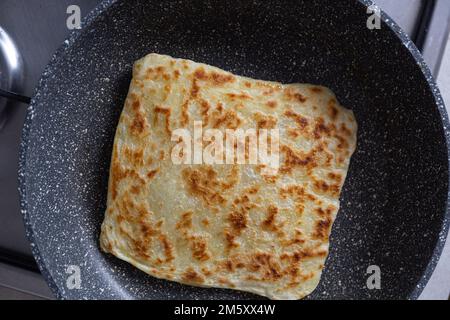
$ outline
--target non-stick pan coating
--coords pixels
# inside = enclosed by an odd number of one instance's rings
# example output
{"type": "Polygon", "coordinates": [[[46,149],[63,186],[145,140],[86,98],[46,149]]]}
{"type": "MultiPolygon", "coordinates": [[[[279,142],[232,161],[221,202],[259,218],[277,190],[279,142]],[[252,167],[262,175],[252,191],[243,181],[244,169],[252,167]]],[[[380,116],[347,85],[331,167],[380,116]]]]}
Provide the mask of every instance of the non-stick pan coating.
{"type": "Polygon", "coordinates": [[[128,88],[133,62],[151,51],[210,64],[241,75],[268,80],[314,83],[330,87],[343,105],[354,110],[359,124],[359,142],[342,196],[342,206],[332,232],[330,254],[320,285],[311,297],[320,299],[341,298],[416,298],[424,287],[440,255],[447,230],[448,169],[447,134],[448,120],[437,88],[415,47],[389,18],[384,16],[381,30],[370,30],[366,27],[368,2],[323,0],[271,1],[105,1],[86,19],[83,31],[73,33],[49,64],[37,89],[26,119],[20,164],[20,190],[27,231],[39,266],[57,296],[64,298],[146,298],[150,299],[203,298],[252,298],[256,296],[233,291],[195,288],[152,278],[123,262],[100,252],[98,244],[99,231],[105,208],[110,157],[116,125],[128,88]],[[381,267],[382,290],[369,290],[366,285],[367,269],[371,264],[381,267]],[[81,289],[67,289],[67,267],[71,265],[79,266],[81,271],[81,289]]]}

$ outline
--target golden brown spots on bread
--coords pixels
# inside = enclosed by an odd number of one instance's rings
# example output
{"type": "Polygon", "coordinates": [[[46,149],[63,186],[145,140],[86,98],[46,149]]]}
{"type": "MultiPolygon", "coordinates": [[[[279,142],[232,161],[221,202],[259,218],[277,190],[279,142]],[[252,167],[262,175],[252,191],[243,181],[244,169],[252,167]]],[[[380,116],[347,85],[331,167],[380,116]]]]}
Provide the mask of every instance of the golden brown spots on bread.
{"type": "Polygon", "coordinates": [[[231,281],[224,277],[219,277],[218,280],[217,280],[220,285],[229,287],[230,288],[234,288],[235,286],[231,281]]]}
{"type": "Polygon", "coordinates": [[[268,175],[268,174],[263,172],[262,170],[268,167],[266,166],[268,165],[257,165],[256,168],[256,172],[261,175],[265,183],[270,184],[275,184],[279,177],[279,175],[268,175]]]}
{"type": "Polygon", "coordinates": [[[342,174],[338,173],[330,172],[327,174],[328,179],[329,179],[336,182],[336,183],[341,184],[343,182],[343,178],[342,174]]]}
{"type": "Polygon", "coordinates": [[[154,169],[156,170],[152,170],[147,173],[147,178],[150,180],[154,178],[159,171],[159,169],[154,169]]]}
{"type": "Polygon", "coordinates": [[[346,139],[343,137],[337,134],[333,136],[338,142],[337,148],[341,153],[348,150],[349,149],[349,145],[346,139]]]}
{"type": "Polygon", "coordinates": [[[295,230],[295,235],[290,239],[284,240],[281,242],[283,247],[288,247],[296,245],[302,245],[307,242],[306,241],[302,234],[300,230],[295,230]]]}
{"type": "Polygon", "coordinates": [[[166,71],[166,68],[162,66],[159,66],[155,68],[150,67],[146,70],[145,74],[145,78],[146,80],[155,81],[157,80],[170,81],[170,73],[169,75],[166,71]]]}
{"type": "Polygon", "coordinates": [[[182,278],[183,280],[188,283],[202,283],[204,282],[204,278],[191,267],[190,267],[183,273],[182,278]]]}
{"type": "Polygon", "coordinates": [[[140,96],[137,94],[133,92],[131,94],[130,92],[128,99],[130,99],[131,100],[132,110],[136,112],[137,111],[140,109],[141,105],[140,96]]]}
{"type": "Polygon", "coordinates": [[[296,203],[295,206],[295,212],[299,217],[302,216],[305,210],[305,205],[302,203],[296,203]]]}
{"type": "Polygon", "coordinates": [[[192,82],[192,86],[191,88],[190,95],[191,99],[194,99],[198,97],[200,91],[200,87],[196,79],[195,78],[192,82]]]}
{"type": "Polygon", "coordinates": [[[331,99],[328,104],[328,114],[332,120],[336,120],[338,115],[339,115],[339,111],[337,107],[336,108],[336,103],[337,103],[335,99],[331,99]]]}
{"type": "Polygon", "coordinates": [[[159,226],[154,226],[151,222],[151,213],[142,205],[136,205],[126,194],[122,197],[122,201],[118,203],[120,210],[123,213],[116,217],[119,232],[124,238],[128,239],[133,248],[134,248],[133,253],[138,259],[145,260],[151,259],[150,258],[152,250],[151,247],[153,242],[153,238],[160,233],[159,226]],[[127,224],[136,224],[140,228],[131,233],[124,226],[125,221],[127,224]]]}
{"type": "Polygon", "coordinates": [[[279,265],[275,260],[273,255],[270,253],[257,253],[251,256],[251,260],[249,266],[249,271],[257,273],[261,276],[257,280],[269,282],[279,280],[282,276],[282,271],[279,265]]]}
{"type": "Polygon", "coordinates": [[[226,246],[226,251],[229,251],[234,248],[237,248],[239,245],[235,242],[236,236],[233,232],[228,229],[225,229],[224,234],[226,246]]]}
{"type": "Polygon", "coordinates": [[[181,231],[181,234],[185,240],[189,243],[190,249],[191,249],[193,258],[199,261],[206,261],[210,259],[210,254],[208,251],[207,244],[206,240],[204,236],[194,234],[191,232],[193,229],[193,221],[192,219],[193,215],[193,211],[187,211],[182,214],[180,219],[176,225],[176,230],[181,231]]]}
{"type": "Polygon", "coordinates": [[[226,97],[232,100],[251,100],[252,98],[251,96],[244,92],[240,92],[242,93],[229,93],[225,94],[226,97]]]}
{"type": "Polygon", "coordinates": [[[133,119],[130,128],[131,133],[136,136],[138,136],[142,134],[144,132],[148,125],[146,120],[141,113],[136,113],[136,114],[133,119]]]}
{"type": "Polygon", "coordinates": [[[224,107],[222,103],[218,102],[216,107],[216,111],[219,115],[220,114],[224,111],[224,107]]]}
{"type": "Polygon", "coordinates": [[[293,264],[295,264],[301,261],[312,259],[319,257],[326,257],[328,253],[327,251],[322,250],[316,251],[312,249],[308,248],[304,248],[299,250],[292,253],[284,253],[280,255],[280,260],[289,262],[293,264]]]}
{"type": "Polygon", "coordinates": [[[203,262],[209,260],[210,258],[210,253],[208,252],[207,243],[205,239],[201,237],[192,237],[191,240],[191,248],[193,256],[196,259],[203,262]]]}
{"type": "Polygon", "coordinates": [[[135,112],[137,112],[140,108],[140,101],[138,100],[134,100],[132,103],[132,107],[135,112]]]}
{"type": "Polygon", "coordinates": [[[208,218],[205,218],[201,220],[201,222],[204,227],[208,227],[210,226],[210,222],[208,218]]]}
{"type": "Polygon", "coordinates": [[[340,190],[340,185],[338,184],[330,184],[325,181],[318,179],[313,178],[313,189],[316,193],[321,194],[326,194],[335,197],[339,196],[340,190]]]}
{"type": "Polygon", "coordinates": [[[313,87],[309,89],[310,91],[311,92],[317,94],[324,92],[322,91],[324,90],[320,87],[313,87]]]}
{"type": "Polygon", "coordinates": [[[262,113],[258,112],[253,114],[253,118],[254,118],[257,124],[257,128],[258,130],[263,129],[272,129],[276,128],[278,121],[279,120],[275,117],[270,115],[266,115],[262,113]]]}
{"type": "Polygon", "coordinates": [[[180,123],[182,127],[188,126],[187,125],[189,121],[189,99],[186,99],[183,103],[181,109],[181,118],[180,123]]]}
{"type": "Polygon", "coordinates": [[[288,100],[298,102],[302,104],[306,102],[308,99],[303,95],[292,88],[288,88],[284,90],[284,95],[288,100]]]}
{"type": "Polygon", "coordinates": [[[320,139],[323,137],[330,137],[332,132],[332,127],[326,125],[324,119],[322,118],[318,118],[318,119],[316,122],[314,129],[314,138],[316,139],[320,139]]]}
{"type": "Polygon", "coordinates": [[[174,258],[173,250],[173,246],[166,235],[162,234],[160,234],[159,239],[163,247],[163,250],[166,258],[166,262],[169,262],[173,260],[174,258]]]}
{"type": "Polygon", "coordinates": [[[129,239],[134,249],[134,253],[138,259],[146,260],[150,259],[149,250],[151,243],[151,238],[147,238],[135,239],[131,237],[128,233],[126,233],[122,227],[118,227],[123,236],[131,238],[129,239]]]}
{"type": "Polygon", "coordinates": [[[174,70],[173,72],[173,76],[175,80],[178,80],[179,79],[181,74],[179,70],[174,70]]]}
{"type": "Polygon", "coordinates": [[[289,118],[293,120],[294,120],[301,132],[305,131],[307,128],[309,123],[308,119],[294,112],[293,110],[289,109],[285,111],[284,115],[289,118]]]}
{"type": "Polygon", "coordinates": [[[219,86],[223,85],[226,83],[230,83],[235,81],[235,77],[229,74],[221,74],[216,72],[212,72],[211,71],[210,76],[214,85],[219,86]]]}
{"type": "Polygon", "coordinates": [[[176,229],[179,230],[183,230],[192,228],[192,217],[193,213],[192,211],[188,211],[183,213],[180,220],[176,225],[176,229]]]}
{"type": "Polygon", "coordinates": [[[152,156],[150,154],[145,161],[144,165],[145,165],[149,167],[153,165],[154,161],[152,156]]]}
{"type": "Polygon", "coordinates": [[[144,152],[142,148],[139,148],[135,150],[130,149],[127,145],[122,149],[122,153],[128,163],[132,164],[134,166],[139,166],[144,164],[144,152]]]}
{"type": "Polygon", "coordinates": [[[237,212],[238,211],[232,211],[228,216],[228,221],[230,224],[235,233],[239,234],[247,227],[248,219],[247,215],[245,211],[241,211],[237,212]]]}
{"type": "Polygon", "coordinates": [[[287,131],[288,136],[294,139],[298,138],[300,135],[300,133],[298,129],[296,129],[288,128],[287,131]]]}
{"type": "Polygon", "coordinates": [[[319,207],[314,209],[314,211],[317,215],[321,217],[328,218],[332,217],[333,215],[337,210],[338,209],[331,205],[325,208],[319,207]]]}
{"type": "Polygon", "coordinates": [[[314,195],[306,191],[305,187],[301,185],[291,185],[280,190],[280,198],[284,200],[289,198],[294,200],[295,211],[298,216],[302,216],[304,212],[306,202],[314,202],[318,199],[314,195]]]}
{"type": "Polygon", "coordinates": [[[276,90],[272,88],[268,88],[262,91],[263,96],[268,97],[272,97],[274,95],[275,91],[276,90]]]}
{"type": "Polygon", "coordinates": [[[278,209],[276,206],[272,205],[270,205],[267,210],[267,215],[266,219],[262,222],[262,228],[265,230],[274,231],[272,232],[277,232],[279,231],[279,227],[276,223],[276,217],[278,213],[278,209]]]}
{"type": "Polygon", "coordinates": [[[204,68],[197,68],[194,73],[194,77],[199,80],[208,82],[211,85],[220,87],[228,83],[233,83],[236,79],[233,75],[225,73],[221,73],[214,71],[208,72],[210,73],[205,72],[204,68]]]}
{"type": "Polygon", "coordinates": [[[223,265],[224,269],[231,273],[235,272],[235,266],[232,260],[230,259],[223,261],[223,265]]]}
{"type": "Polygon", "coordinates": [[[182,105],[181,110],[181,126],[185,127],[188,124],[189,120],[189,107],[190,101],[199,99],[200,97],[200,92],[201,88],[198,81],[205,80],[206,75],[203,69],[199,68],[201,69],[196,70],[193,75],[192,83],[188,97],[186,97],[182,105]]]}
{"type": "Polygon", "coordinates": [[[328,239],[332,223],[332,218],[330,217],[326,217],[316,222],[315,228],[313,233],[312,236],[313,238],[319,240],[328,241],[328,239]]]}
{"type": "Polygon", "coordinates": [[[148,238],[153,236],[157,234],[157,230],[156,232],[149,224],[143,223],[141,225],[141,231],[144,238],[148,238]]]}
{"type": "Polygon", "coordinates": [[[200,198],[208,205],[213,205],[224,204],[226,200],[221,193],[221,184],[218,179],[216,171],[210,166],[203,166],[198,169],[187,168],[182,171],[183,180],[187,189],[191,194],[200,198]]]}
{"type": "Polygon", "coordinates": [[[305,153],[301,151],[294,151],[290,146],[282,145],[281,150],[285,157],[284,163],[281,169],[282,173],[288,173],[292,171],[296,167],[315,167],[316,165],[315,152],[305,153]]]}
{"type": "Polygon", "coordinates": [[[222,182],[221,185],[222,190],[225,191],[229,190],[235,187],[238,182],[239,182],[240,176],[240,169],[239,165],[233,165],[230,170],[230,171],[226,177],[226,181],[222,182]]]}
{"type": "Polygon", "coordinates": [[[251,187],[250,186],[247,190],[246,188],[246,193],[248,193],[250,195],[254,195],[258,193],[260,189],[260,186],[256,185],[251,187]]]}
{"type": "Polygon", "coordinates": [[[342,123],[340,129],[340,131],[343,135],[347,137],[351,137],[352,135],[352,131],[347,127],[345,123],[342,123]]]}
{"type": "MultiPolygon", "coordinates": [[[[113,200],[117,199],[118,193],[118,185],[123,179],[130,178],[134,179],[135,183],[140,186],[145,186],[145,181],[135,170],[129,169],[123,169],[121,165],[117,162],[117,156],[113,155],[113,159],[111,167],[111,192],[113,200]]],[[[115,154],[117,154],[116,152],[115,150],[115,154]]]]}
{"type": "MultiPolygon", "coordinates": [[[[232,203],[232,211],[228,213],[227,220],[230,227],[225,229],[224,233],[226,244],[226,250],[228,251],[234,248],[238,247],[238,245],[235,241],[237,237],[241,236],[242,232],[246,229],[249,223],[249,213],[251,209],[257,208],[257,204],[251,201],[250,196],[256,193],[245,192],[242,196],[236,198],[232,203]]],[[[255,191],[253,187],[248,191],[255,191]]]]}
{"type": "Polygon", "coordinates": [[[194,71],[194,77],[201,80],[207,80],[208,78],[208,76],[205,71],[204,68],[199,68],[194,71]]]}
{"type": "Polygon", "coordinates": [[[310,176],[312,170],[319,167],[325,168],[329,168],[332,163],[333,155],[328,151],[323,143],[319,143],[313,148],[310,151],[306,152],[300,150],[296,150],[291,147],[286,145],[282,145],[280,149],[282,154],[284,157],[284,161],[281,167],[281,172],[287,174],[291,173],[295,169],[305,169],[310,176]]]}
{"type": "Polygon", "coordinates": [[[211,105],[205,100],[204,99],[200,99],[201,114],[202,116],[203,126],[205,127],[208,125],[209,121],[209,110],[211,109],[211,105]]]}
{"type": "Polygon", "coordinates": [[[277,84],[273,84],[260,81],[256,81],[256,83],[254,83],[254,87],[255,87],[261,91],[263,96],[270,96],[275,95],[273,94],[279,92],[284,89],[283,88],[281,85],[277,84]]]}
{"type": "Polygon", "coordinates": [[[172,91],[172,86],[170,84],[166,84],[164,87],[163,92],[164,92],[164,96],[163,101],[167,101],[168,100],[170,95],[172,91]]]}
{"type": "Polygon", "coordinates": [[[159,160],[161,161],[165,160],[165,154],[164,150],[160,150],[159,155],[159,160]]]}
{"type": "Polygon", "coordinates": [[[155,125],[156,123],[158,118],[158,114],[161,114],[165,116],[165,128],[168,134],[171,135],[170,123],[171,109],[157,106],[156,108],[155,106],[155,125]]]}
{"type": "Polygon", "coordinates": [[[214,274],[207,268],[206,267],[202,267],[201,271],[203,275],[207,276],[208,277],[214,274]]]}
{"type": "MultiPolygon", "coordinates": [[[[135,254],[139,259],[146,260],[150,259],[150,255],[148,253],[149,248],[150,244],[147,242],[149,241],[131,239],[131,241],[133,245],[135,254]]],[[[127,236],[127,235],[121,227],[119,227],[122,234],[122,235],[127,236]]]]}
{"type": "Polygon", "coordinates": [[[138,195],[141,191],[142,190],[140,186],[132,185],[130,188],[130,192],[133,194],[138,195]]]}
{"type": "Polygon", "coordinates": [[[274,109],[277,107],[278,103],[276,101],[272,100],[268,101],[266,104],[269,108],[274,109]]]}
{"type": "Polygon", "coordinates": [[[140,81],[137,81],[136,85],[139,86],[140,89],[143,90],[145,89],[145,85],[144,82],[140,81]]]}
{"type": "Polygon", "coordinates": [[[247,212],[257,207],[257,204],[251,201],[250,196],[254,194],[256,194],[251,192],[255,189],[252,187],[246,192],[245,192],[240,196],[235,199],[234,200],[232,206],[235,210],[239,210],[242,211],[247,212]]]}
{"type": "Polygon", "coordinates": [[[239,128],[242,122],[242,121],[238,115],[235,110],[227,110],[223,112],[219,112],[217,108],[213,113],[213,128],[218,129],[218,128],[231,129],[235,129],[239,128]]]}
{"type": "Polygon", "coordinates": [[[241,269],[246,268],[246,258],[239,254],[231,254],[228,259],[227,259],[223,261],[219,264],[219,269],[223,269],[228,271],[232,273],[236,271],[237,269],[241,269]]]}
{"type": "Polygon", "coordinates": [[[283,188],[280,191],[280,196],[282,199],[286,199],[289,197],[301,198],[302,199],[306,198],[307,193],[305,188],[301,185],[290,185],[290,186],[283,188]]]}

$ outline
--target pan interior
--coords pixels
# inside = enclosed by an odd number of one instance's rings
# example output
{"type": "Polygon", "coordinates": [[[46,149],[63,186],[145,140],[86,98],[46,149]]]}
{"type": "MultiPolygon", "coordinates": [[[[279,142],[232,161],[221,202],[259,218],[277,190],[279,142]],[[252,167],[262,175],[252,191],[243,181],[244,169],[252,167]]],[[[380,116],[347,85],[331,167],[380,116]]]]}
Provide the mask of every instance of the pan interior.
{"type": "Polygon", "coordinates": [[[323,299],[337,298],[384,299],[408,298],[419,283],[432,256],[444,221],[448,187],[447,146],[441,118],[431,89],[415,59],[390,28],[384,23],[380,31],[366,28],[367,13],[364,6],[353,1],[311,0],[287,1],[210,1],[206,3],[186,1],[132,1],[106,1],[98,17],[90,22],[79,36],[71,38],[70,45],[61,50],[49,66],[38,89],[27,119],[22,162],[22,202],[27,226],[37,260],[58,296],[66,298],[126,298],[177,299],[181,298],[252,299],[254,295],[225,290],[195,288],[155,279],[116,259],[100,252],[98,242],[100,227],[105,209],[110,158],[115,130],[131,77],[132,63],[151,51],[210,64],[243,76],[286,83],[310,83],[327,86],[333,90],[342,104],[354,111],[359,125],[358,145],[341,198],[341,209],[333,229],[330,254],[321,282],[310,298],[323,299]],[[382,290],[368,290],[367,271],[370,265],[380,266],[382,276],[382,290]],[[67,286],[67,266],[80,267],[82,284],[80,289],[69,290],[67,286]]]}

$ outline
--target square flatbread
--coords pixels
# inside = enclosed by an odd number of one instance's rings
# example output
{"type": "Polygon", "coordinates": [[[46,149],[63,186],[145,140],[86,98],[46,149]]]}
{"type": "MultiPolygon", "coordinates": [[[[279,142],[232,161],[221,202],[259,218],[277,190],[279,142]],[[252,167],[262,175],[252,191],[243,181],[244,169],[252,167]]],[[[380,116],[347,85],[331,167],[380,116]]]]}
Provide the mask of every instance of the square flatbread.
{"type": "Polygon", "coordinates": [[[356,144],[357,125],[353,113],[340,105],[332,92],[324,87],[304,84],[283,84],[240,77],[211,66],[157,54],[150,54],[135,63],[132,81],[115,137],[110,174],[107,207],[100,238],[101,249],[131,264],[152,276],[194,286],[226,288],[251,292],[274,299],[300,299],[311,293],[317,286],[328,254],[330,232],[339,208],[339,197],[356,144]],[[172,139],[173,131],[182,128],[192,130],[195,121],[202,121],[203,129],[279,129],[279,168],[276,174],[267,175],[262,164],[209,165],[205,164],[174,164],[171,155],[177,142],[172,139]]]}

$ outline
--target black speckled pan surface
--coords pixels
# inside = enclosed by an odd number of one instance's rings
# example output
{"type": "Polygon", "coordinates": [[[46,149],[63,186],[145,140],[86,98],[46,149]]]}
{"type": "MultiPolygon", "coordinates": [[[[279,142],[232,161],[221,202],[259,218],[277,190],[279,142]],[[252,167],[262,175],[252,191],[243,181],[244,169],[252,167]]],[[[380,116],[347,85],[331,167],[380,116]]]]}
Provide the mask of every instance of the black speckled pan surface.
{"type": "Polygon", "coordinates": [[[71,299],[95,298],[158,299],[198,298],[203,299],[253,299],[257,296],[234,291],[194,288],[152,278],[123,262],[99,251],[98,238],[106,204],[108,172],[115,130],[131,77],[132,62],[148,53],[155,52],[207,63],[241,75],[268,80],[314,83],[330,87],[343,105],[354,110],[359,124],[359,142],[342,196],[342,207],[333,228],[330,255],[320,284],[311,299],[413,299],[418,297],[434,269],[443,247],[449,224],[447,207],[449,182],[448,139],[448,120],[440,94],[418,51],[396,24],[383,14],[382,30],[368,30],[366,26],[368,1],[301,0],[287,1],[160,1],[104,1],[85,21],[83,30],[73,33],[55,55],[44,74],[28,112],[25,124],[20,162],[20,188],[23,214],[35,257],[44,275],[57,297],[71,299]],[[373,291],[366,289],[366,271],[369,265],[380,265],[382,273],[382,289],[373,291]],[[68,265],[81,266],[81,290],[68,290],[66,284],[68,265]]]}

